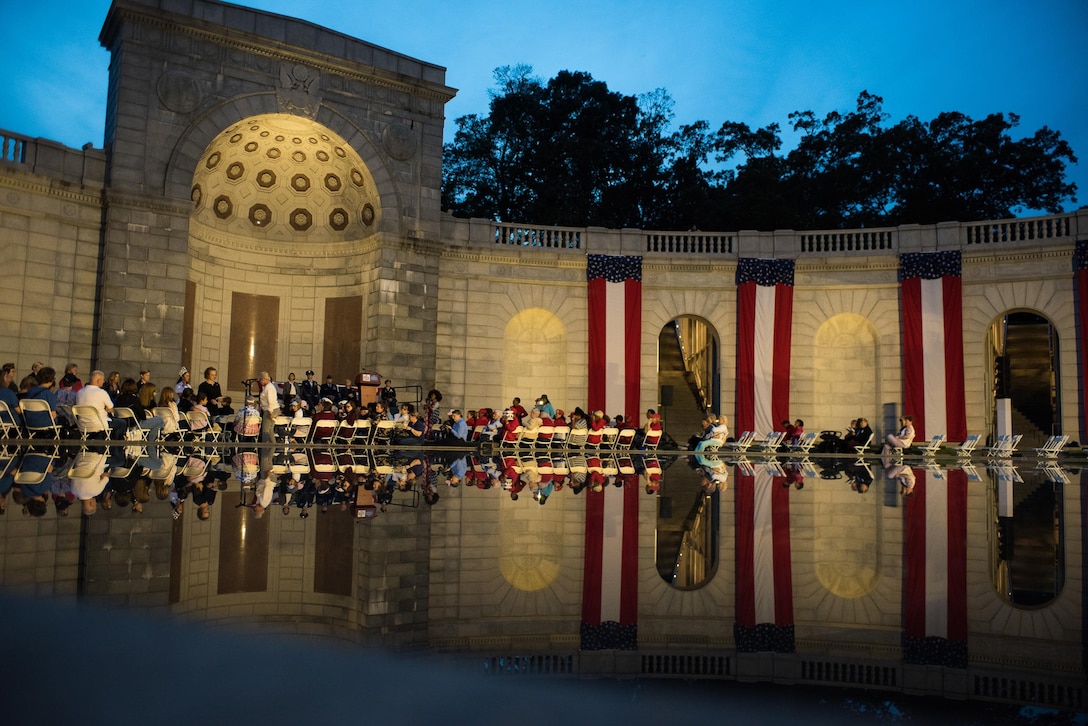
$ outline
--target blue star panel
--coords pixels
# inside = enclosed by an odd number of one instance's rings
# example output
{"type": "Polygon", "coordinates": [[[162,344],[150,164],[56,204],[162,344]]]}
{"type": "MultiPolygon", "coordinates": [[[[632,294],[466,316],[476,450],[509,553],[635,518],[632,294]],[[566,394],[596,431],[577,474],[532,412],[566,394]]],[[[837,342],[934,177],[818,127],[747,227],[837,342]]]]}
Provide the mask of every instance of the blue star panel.
{"type": "Polygon", "coordinates": [[[587,265],[587,281],[603,278],[608,282],[617,283],[632,279],[641,282],[642,260],[641,256],[618,256],[589,254],[587,265]]]}
{"type": "Polygon", "coordinates": [[[1088,269],[1088,240],[1076,241],[1076,246],[1073,261],[1073,268],[1074,272],[1084,269],[1088,269]]]}
{"type": "Polygon", "coordinates": [[[736,277],[737,286],[747,282],[754,282],[758,285],[772,287],[779,284],[793,287],[794,283],[794,261],[787,259],[775,259],[741,258],[738,262],[736,277]]]}
{"type": "Polygon", "coordinates": [[[916,278],[927,279],[939,279],[946,276],[961,277],[961,253],[957,251],[944,251],[942,252],[920,253],[904,253],[900,255],[900,267],[898,277],[899,281],[916,278]]]}

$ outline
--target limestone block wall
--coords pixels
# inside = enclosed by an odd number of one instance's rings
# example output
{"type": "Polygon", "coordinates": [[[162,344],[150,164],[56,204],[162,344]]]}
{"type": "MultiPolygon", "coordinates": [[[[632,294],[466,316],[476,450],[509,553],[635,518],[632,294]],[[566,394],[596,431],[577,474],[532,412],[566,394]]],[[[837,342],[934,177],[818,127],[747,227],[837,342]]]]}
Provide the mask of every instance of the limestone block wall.
{"type": "Polygon", "coordinates": [[[445,396],[442,407],[507,407],[515,395],[527,403],[544,392],[556,407],[568,411],[586,405],[587,325],[585,269],[584,259],[573,255],[544,259],[515,252],[484,252],[448,247],[442,254],[439,276],[435,372],[438,386],[445,396]]]}
{"type": "Polygon", "coordinates": [[[27,595],[63,599],[74,599],[79,585],[79,551],[81,520],[78,502],[67,517],[56,516],[52,511],[41,518],[24,517],[9,495],[3,525],[0,529],[0,581],[4,588],[27,595]]]}
{"type": "Polygon", "coordinates": [[[1053,324],[1059,339],[1058,381],[1061,398],[1060,412],[1062,431],[1076,437],[1079,429],[1077,396],[1079,392],[1072,256],[1071,246],[1037,245],[1035,249],[973,252],[964,255],[963,304],[965,390],[969,431],[989,431],[993,414],[988,404],[992,377],[990,349],[992,345],[990,326],[1008,312],[1029,311],[1045,316],[1053,324]]]}
{"type": "Polygon", "coordinates": [[[101,223],[100,180],[87,179],[85,185],[39,176],[5,164],[0,177],[0,259],[4,260],[3,282],[0,286],[0,306],[5,312],[0,318],[0,360],[17,363],[17,376],[25,375],[34,361],[41,361],[62,371],[67,362],[77,362],[83,371],[92,357],[101,223]]]}
{"type": "MultiPolygon", "coordinates": [[[[316,551],[316,516],[347,516],[342,513],[324,515],[314,512],[311,518],[303,521],[292,508],[290,517],[282,517],[278,507],[271,508],[261,524],[252,518],[252,512],[244,510],[240,521],[269,528],[267,558],[256,563],[266,568],[266,587],[263,591],[220,593],[218,585],[221,559],[221,528],[228,525],[218,506],[234,507],[234,497],[223,492],[208,521],[199,521],[191,508],[181,519],[182,534],[177,543],[181,564],[178,602],[170,607],[174,614],[193,618],[211,627],[244,628],[266,633],[298,635],[360,642],[368,593],[361,588],[356,598],[315,592],[314,576],[316,551]]],[[[356,563],[353,578],[359,587],[365,582],[365,568],[356,563]]],[[[360,546],[357,533],[352,548],[361,555],[368,550],[360,546]]]]}
{"type": "Polygon", "coordinates": [[[799,264],[795,274],[791,361],[790,416],[804,420],[806,430],[843,430],[852,418],[867,417],[878,440],[884,435],[881,413],[883,404],[902,402],[900,316],[894,259],[863,257],[852,260],[808,260],[799,264]]]}
{"type": "Polygon", "coordinates": [[[735,261],[697,264],[693,261],[649,257],[643,260],[643,303],[641,396],[643,410],[660,407],[660,393],[658,389],[659,337],[662,327],[675,318],[688,315],[703,319],[718,336],[720,347],[720,413],[728,416],[732,422],[735,404],[736,310],[735,261]]]}
{"type": "Polygon", "coordinates": [[[188,205],[144,194],[133,194],[110,190],[107,194],[100,319],[99,323],[98,366],[107,372],[118,369],[124,377],[135,376],[142,367],[149,368],[160,385],[177,372],[181,359],[187,254],[188,205]]]}
{"type": "MultiPolygon", "coordinates": [[[[85,593],[88,600],[101,605],[120,606],[137,611],[160,611],[167,606],[169,586],[172,519],[167,508],[148,503],[145,513],[138,514],[115,505],[108,511],[99,504],[99,511],[85,521],[86,533],[86,556],[85,593]]],[[[78,516],[78,502],[72,506],[72,516],[78,516]]],[[[78,547],[69,555],[78,557],[78,547]]]]}

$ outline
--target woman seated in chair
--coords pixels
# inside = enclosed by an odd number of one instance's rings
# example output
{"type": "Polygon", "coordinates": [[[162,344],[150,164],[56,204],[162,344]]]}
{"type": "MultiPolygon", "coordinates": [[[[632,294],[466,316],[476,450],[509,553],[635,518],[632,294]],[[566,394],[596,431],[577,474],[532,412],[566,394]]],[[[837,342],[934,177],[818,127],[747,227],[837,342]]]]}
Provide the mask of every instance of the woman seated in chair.
{"type": "Polygon", "coordinates": [[[714,414],[708,413],[705,419],[707,421],[709,428],[703,439],[696,444],[695,451],[701,451],[711,447],[718,448],[727,441],[729,431],[727,423],[727,417],[723,416],[719,418],[714,416],[714,414]]]}

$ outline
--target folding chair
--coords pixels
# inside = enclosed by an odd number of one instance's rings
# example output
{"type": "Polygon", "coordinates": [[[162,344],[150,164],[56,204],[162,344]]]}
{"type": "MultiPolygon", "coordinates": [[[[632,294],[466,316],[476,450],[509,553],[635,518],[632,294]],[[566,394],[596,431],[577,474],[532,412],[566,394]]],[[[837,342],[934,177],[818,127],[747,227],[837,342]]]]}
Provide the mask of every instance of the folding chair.
{"type": "Polygon", "coordinates": [[[0,401],[0,436],[4,437],[17,438],[21,435],[21,430],[14,411],[10,408],[6,402],[0,401]]]}
{"type": "Polygon", "coordinates": [[[153,414],[163,420],[164,424],[162,431],[164,435],[179,433],[181,428],[179,419],[175,414],[174,410],[168,406],[153,407],[153,414]]]}
{"type": "Polygon", "coordinates": [[[940,449],[946,441],[946,434],[935,434],[925,445],[921,447],[921,453],[924,458],[934,458],[940,449]]]}
{"type": "Polygon", "coordinates": [[[751,431],[745,431],[734,442],[725,442],[721,447],[728,451],[743,452],[747,451],[755,441],[756,434],[751,431]]]}
{"type": "Polygon", "coordinates": [[[619,434],[619,429],[616,427],[605,427],[599,431],[600,435],[599,441],[596,445],[597,451],[612,451],[615,447],[619,434]]]}
{"type": "Polygon", "coordinates": [[[854,447],[856,452],[858,456],[863,456],[867,451],[875,435],[874,433],[870,433],[870,434],[866,441],[862,444],[854,447]]]}
{"type": "Polygon", "coordinates": [[[310,433],[314,423],[313,419],[304,416],[302,417],[295,417],[291,419],[288,425],[288,434],[289,440],[295,443],[304,443],[310,440],[310,433]]]}
{"type": "MultiPolygon", "coordinates": [[[[308,441],[313,443],[322,444],[327,444],[331,443],[338,430],[341,423],[334,419],[328,420],[315,420],[309,428],[308,441]]],[[[353,424],[350,428],[354,429],[353,424]]]]}
{"type": "Polygon", "coordinates": [[[588,434],[588,429],[571,429],[566,439],[566,448],[580,450],[585,448],[587,444],[588,434]]]}
{"type": "Polygon", "coordinates": [[[553,427],[553,432],[550,443],[554,447],[560,447],[565,446],[571,430],[569,426],[563,425],[553,427]]]}
{"type": "Polygon", "coordinates": [[[539,427],[534,429],[519,427],[518,430],[518,436],[516,444],[519,449],[524,448],[533,448],[538,437],[539,433],[539,427]]]}
{"type": "Polygon", "coordinates": [[[371,445],[388,445],[391,443],[399,424],[390,420],[378,421],[374,428],[371,440],[371,445]]]}
{"type": "Polygon", "coordinates": [[[973,434],[966,437],[962,443],[958,444],[953,444],[948,447],[950,451],[954,452],[958,458],[969,458],[981,439],[981,434],[973,434]]]}
{"type": "Polygon", "coordinates": [[[1011,456],[1012,435],[999,435],[992,446],[986,447],[980,450],[989,458],[1005,458],[1011,456]]]}
{"type": "Polygon", "coordinates": [[[37,398],[25,398],[20,403],[24,419],[24,425],[28,434],[32,438],[41,438],[60,439],[60,427],[55,421],[52,410],[46,400],[37,398]]]}
{"type": "Polygon", "coordinates": [[[664,433],[662,429],[648,431],[643,441],[643,450],[656,450],[664,433]]]}
{"type": "Polygon", "coordinates": [[[190,436],[193,440],[210,441],[217,441],[219,438],[220,429],[210,418],[208,414],[202,411],[196,410],[191,410],[186,414],[190,436]]]}
{"type": "Polygon", "coordinates": [[[809,451],[815,443],[817,434],[814,430],[803,434],[799,441],[789,445],[788,449],[792,452],[799,452],[807,455],[809,451]]]}
{"type": "Polygon", "coordinates": [[[751,444],[750,449],[758,449],[764,451],[776,451],[780,445],[785,435],[784,432],[773,432],[768,432],[763,441],[756,441],[751,444]]]}
{"type": "Polygon", "coordinates": [[[110,429],[101,419],[99,409],[94,406],[77,404],[72,407],[73,416],[82,441],[86,441],[90,439],[100,440],[109,438],[110,429]]]}
{"type": "Polygon", "coordinates": [[[618,433],[613,448],[615,450],[621,450],[625,451],[631,449],[633,445],[634,439],[637,433],[637,429],[630,428],[626,428],[618,431],[618,433]]]}
{"type": "Polygon", "coordinates": [[[1043,447],[1035,448],[1034,450],[1038,456],[1048,459],[1056,458],[1070,438],[1067,436],[1056,435],[1048,438],[1043,447]]]}

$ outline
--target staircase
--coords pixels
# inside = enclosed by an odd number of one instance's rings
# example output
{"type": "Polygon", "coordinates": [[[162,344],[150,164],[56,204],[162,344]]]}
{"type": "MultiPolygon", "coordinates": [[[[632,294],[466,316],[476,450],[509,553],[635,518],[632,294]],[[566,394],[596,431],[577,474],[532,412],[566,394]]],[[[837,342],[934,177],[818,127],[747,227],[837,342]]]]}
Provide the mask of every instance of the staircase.
{"type": "Polygon", "coordinates": [[[1025,435],[1019,447],[1022,451],[1041,446],[1049,435],[1057,432],[1054,428],[1055,416],[1052,394],[1052,353],[1049,324],[1034,314],[1017,313],[1009,316],[1006,328],[1005,353],[1005,383],[1006,395],[1012,400],[1013,412],[1013,431],[1025,435]]]}
{"type": "Polygon", "coordinates": [[[702,430],[701,421],[704,414],[699,395],[691,375],[686,370],[681,349],[673,325],[665,325],[659,336],[659,364],[658,381],[659,387],[672,386],[673,392],[673,403],[661,412],[663,417],[663,427],[682,449],[691,435],[702,430]]]}

